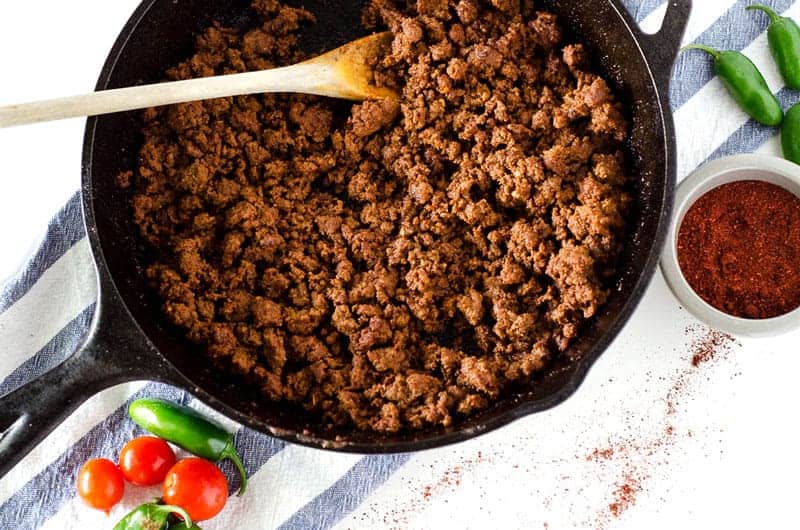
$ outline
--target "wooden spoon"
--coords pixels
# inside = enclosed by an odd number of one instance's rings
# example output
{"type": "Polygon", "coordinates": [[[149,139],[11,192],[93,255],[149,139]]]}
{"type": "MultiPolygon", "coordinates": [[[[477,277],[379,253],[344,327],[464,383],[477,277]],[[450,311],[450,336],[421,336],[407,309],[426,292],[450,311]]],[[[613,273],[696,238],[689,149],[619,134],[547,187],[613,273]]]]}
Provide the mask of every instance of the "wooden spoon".
{"type": "Polygon", "coordinates": [[[317,57],[291,66],[252,72],[108,90],[83,95],[0,107],[0,128],[32,123],[82,116],[89,116],[199,100],[256,93],[295,92],[353,100],[382,99],[397,96],[391,89],[374,86],[371,66],[386,51],[392,40],[391,32],[382,32],[353,41],[317,57]]]}

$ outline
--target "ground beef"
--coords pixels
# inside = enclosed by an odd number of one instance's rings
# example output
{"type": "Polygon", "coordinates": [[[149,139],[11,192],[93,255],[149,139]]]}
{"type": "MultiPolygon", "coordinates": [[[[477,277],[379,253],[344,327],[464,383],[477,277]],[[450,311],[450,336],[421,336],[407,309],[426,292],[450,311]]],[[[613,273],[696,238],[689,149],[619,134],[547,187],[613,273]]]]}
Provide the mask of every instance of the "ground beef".
{"type": "MultiPolygon", "coordinates": [[[[258,95],[189,103],[145,111],[139,167],[118,180],[131,188],[134,219],[157,257],[146,272],[163,300],[164,314],[220,368],[248,378],[270,400],[298,403],[330,425],[386,432],[450,424],[486,407],[519,384],[527,384],[567,349],[585,321],[596,315],[606,298],[621,245],[627,201],[622,144],[629,130],[621,108],[605,81],[591,70],[582,44],[565,43],[556,17],[524,0],[372,0],[363,16],[369,29],[389,28],[395,35],[390,51],[376,68],[376,83],[396,89],[400,99],[356,104],[300,95],[258,95]]],[[[252,7],[264,23],[244,34],[215,24],[198,37],[195,56],[168,71],[171,80],[268,68],[298,61],[297,31],[314,20],[310,13],[269,0],[256,0],[252,7]]]]}

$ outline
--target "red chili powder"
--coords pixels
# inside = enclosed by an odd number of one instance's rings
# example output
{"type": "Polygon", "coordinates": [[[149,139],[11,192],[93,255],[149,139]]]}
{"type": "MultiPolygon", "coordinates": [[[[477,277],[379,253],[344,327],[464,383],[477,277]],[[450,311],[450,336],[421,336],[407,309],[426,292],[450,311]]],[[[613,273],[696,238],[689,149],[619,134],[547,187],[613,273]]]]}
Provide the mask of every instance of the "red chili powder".
{"type": "Polygon", "coordinates": [[[800,227],[800,198],[781,187],[764,181],[746,180],[722,185],[708,192],[695,202],[685,216],[679,231],[677,248],[679,265],[687,281],[700,297],[714,307],[731,315],[755,319],[770,318],[784,314],[800,306],[800,227]]]}
{"type": "Polygon", "coordinates": [[[635,503],[638,494],[642,487],[639,479],[631,474],[626,474],[623,479],[623,482],[617,485],[613,493],[613,501],[608,506],[609,513],[614,517],[617,518],[626,510],[635,503]]]}
{"type": "Polygon", "coordinates": [[[699,367],[700,365],[713,359],[716,354],[722,349],[734,341],[731,335],[715,330],[709,330],[704,337],[693,344],[692,366],[699,367]]]}
{"type": "MultiPolygon", "coordinates": [[[[582,457],[587,461],[594,462],[601,466],[614,466],[617,478],[606,502],[590,524],[594,529],[603,530],[613,527],[613,521],[621,517],[626,511],[635,506],[639,496],[647,487],[656,467],[670,464],[670,451],[684,435],[684,431],[676,429],[673,422],[682,402],[686,401],[692,396],[692,387],[696,385],[700,370],[728,356],[736,340],[730,335],[708,328],[687,344],[691,358],[691,366],[680,372],[666,396],[666,407],[662,420],[664,429],[652,436],[643,437],[636,435],[622,437],[603,446],[597,447],[582,457]]],[[[685,332],[695,336],[699,331],[690,326],[685,332]]],[[[685,431],[685,437],[692,438],[692,431],[685,431]]]]}

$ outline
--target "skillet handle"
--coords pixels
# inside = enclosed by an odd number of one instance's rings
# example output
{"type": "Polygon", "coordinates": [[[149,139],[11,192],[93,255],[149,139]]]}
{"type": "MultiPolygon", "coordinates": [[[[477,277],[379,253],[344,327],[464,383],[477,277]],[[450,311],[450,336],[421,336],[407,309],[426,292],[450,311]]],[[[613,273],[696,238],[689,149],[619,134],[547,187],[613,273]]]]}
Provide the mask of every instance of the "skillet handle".
{"type": "Polygon", "coordinates": [[[656,34],[647,34],[639,31],[643,51],[647,57],[653,74],[658,87],[665,91],[669,84],[671,73],[689,18],[692,6],[692,0],[669,0],[666,13],[663,20],[662,26],[656,34]]]}
{"type": "Polygon", "coordinates": [[[104,294],[98,304],[89,334],[77,351],[62,363],[38,378],[0,397],[0,479],[80,405],[93,395],[113,385],[133,380],[162,379],[173,370],[144,338],[125,307],[114,297],[109,297],[104,294]]]}

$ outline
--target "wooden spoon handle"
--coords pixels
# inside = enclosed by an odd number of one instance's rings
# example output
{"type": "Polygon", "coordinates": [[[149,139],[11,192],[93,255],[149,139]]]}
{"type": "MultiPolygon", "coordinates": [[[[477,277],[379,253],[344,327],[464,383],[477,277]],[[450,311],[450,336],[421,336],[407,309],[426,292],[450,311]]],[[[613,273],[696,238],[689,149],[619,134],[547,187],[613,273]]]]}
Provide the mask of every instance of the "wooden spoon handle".
{"type": "Polygon", "coordinates": [[[205,99],[257,93],[278,92],[298,92],[351,99],[352,96],[337,78],[335,68],[327,64],[309,61],[291,66],[253,72],[139,86],[101,91],[83,95],[0,107],[0,128],[66,118],[104,114],[205,99]]]}

